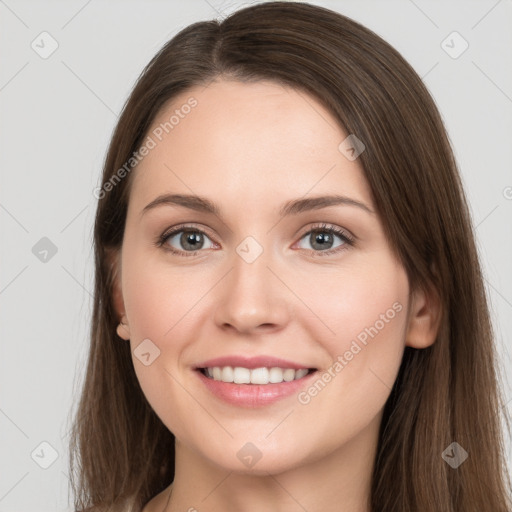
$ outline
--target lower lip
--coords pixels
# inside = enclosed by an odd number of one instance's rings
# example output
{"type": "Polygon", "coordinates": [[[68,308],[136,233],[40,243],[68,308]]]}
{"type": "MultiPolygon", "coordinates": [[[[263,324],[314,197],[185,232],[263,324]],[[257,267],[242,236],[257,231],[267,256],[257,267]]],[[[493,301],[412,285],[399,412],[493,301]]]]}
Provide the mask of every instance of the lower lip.
{"type": "Polygon", "coordinates": [[[207,377],[199,370],[195,370],[201,380],[214,395],[228,403],[241,407],[254,408],[272,404],[279,400],[295,394],[309,382],[318,371],[311,372],[303,378],[287,382],[261,385],[253,384],[238,384],[219,381],[207,377]]]}

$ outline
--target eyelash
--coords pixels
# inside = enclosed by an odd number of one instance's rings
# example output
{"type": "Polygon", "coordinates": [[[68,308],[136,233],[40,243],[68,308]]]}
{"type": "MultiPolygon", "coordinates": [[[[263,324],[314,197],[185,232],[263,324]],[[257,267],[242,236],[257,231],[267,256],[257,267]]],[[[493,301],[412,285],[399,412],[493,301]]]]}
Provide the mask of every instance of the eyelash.
{"type": "MultiPolygon", "coordinates": [[[[326,224],[313,227],[302,235],[299,240],[301,240],[307,235],[313,232],[324,232],[336,235],[343,240],[344,244],[336,248],[323,251],[308,250],[312,255],[314,257],[322,257],[348,249],[348,246],[354,246],[355,242],[355,238],[347,233],[347,232],[334,226],[330,226],[326,224]]],[[[192,251],[179,251],[171,247],[163,247],[167,240],[177,233],[184,232],[198,232],[211,238],[206,232],[192,225],[180,225],[182,226],[177,226],[171,230],[165,232],[157,238],[155,245],[158,247],[177,255],[187,257],[196,255],[200,250],[192,251]]]]}

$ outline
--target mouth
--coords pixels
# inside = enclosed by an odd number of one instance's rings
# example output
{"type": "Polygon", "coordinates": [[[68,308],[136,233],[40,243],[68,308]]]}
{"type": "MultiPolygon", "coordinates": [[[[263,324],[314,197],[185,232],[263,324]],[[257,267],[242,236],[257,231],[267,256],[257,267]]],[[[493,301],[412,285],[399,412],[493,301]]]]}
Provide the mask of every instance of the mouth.
{"type": "MultiPolygon", "coordinates": [[[[200,362],[193,369],[209,394],[224,402],[236,407],[249,408],[257,408],[274,404],[281,400],[290,399],[310,384],[319,370],[315,367],[311,367],[307,364],[266,354],[248,356],[244,354],[229,354],[200,362]]],[[[308,360],[306,356],[302,360],[308,360]]]]}
{"type": "Polygon", "coordinates": [[[266,367],[252,368],[225,366],[214,366],[210,367],[197,368],[196,370],[208,379],[221,382],[245,385],[260,385],[279,384],[285,382],[290,382],[300,380],[317,371],[317,368],[302,368],[298,369],[275,367],[266,367]]]}
{"type": "Polygon", "coordinates": [[[273,366],[266,367],[262,366],[250,368],[239,366],[200,366],[195,372],[209,394],[226,403],[237,407],[253,409],[271,405],[281,400],[290,399],[310,384],[318,370],[314,368],[289,368],[273,366]]]}

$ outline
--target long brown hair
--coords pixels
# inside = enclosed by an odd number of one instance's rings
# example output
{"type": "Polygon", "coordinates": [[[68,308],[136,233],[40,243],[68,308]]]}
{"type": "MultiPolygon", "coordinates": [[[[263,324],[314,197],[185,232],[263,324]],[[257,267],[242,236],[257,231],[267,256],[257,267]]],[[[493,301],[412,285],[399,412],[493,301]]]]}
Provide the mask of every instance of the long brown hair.
{"type": "Polygon", "coordinates": [[[327,9],[299,2],[265,2],[239,10],[222,21],[197,22],[182,30],[161,49],[143,71],[123,109],[105,160],[94,231],[95,285],[90,350],[82,393],[72,428],[70,443],[71,479],[76,509],[113,510],[129,502],[137,512],[174,479],[174,436],[155,414],[144,397],[135,374],[129,348],[115,333],[119,319],[113,305],[113,269],[109,255],[121,249],[133,171],[119,180],[119,172],[141,145],[153,120],[164,104],[187,89],[222,77],[242,81],[271,80],[309,94],[321,101],[346,131],[363,141],[367,149],[359,156],[389,242],[407,271],[411,287],[435,287],[442,304],[442,321],[435,344],[423,350],[406,347],[400,370],[384,410],[371,487],[371,511],[402,512],[508,512],[510,508],[510,481],[504,454],[504,441],[500,421],[502,413],[507,425],[490,316],[468,208],[454,157],[438,110],[419,76],[398,52],[376,34],[347,17],[327,9]],[[446,463],[441,454],[455,441],[469,454],[467,460],[455,469],[446,463]]]}

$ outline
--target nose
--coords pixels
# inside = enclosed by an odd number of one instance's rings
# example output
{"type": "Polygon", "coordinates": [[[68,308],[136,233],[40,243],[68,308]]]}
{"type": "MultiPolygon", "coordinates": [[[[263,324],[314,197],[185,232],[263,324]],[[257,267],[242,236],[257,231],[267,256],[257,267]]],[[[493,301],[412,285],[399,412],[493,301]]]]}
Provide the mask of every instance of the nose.
{"type": "Polygon", "coordinates": [[[215,322],[222,330],[231,330],[245,334],[271,332],[282,329],[290,319],[290,298],[293,294],[285,287],[286,279],[276,264],[275,266],[265,251],[254,261],[250,263],[236,253],[232,259],[232,269],[223,279],[218,288],[219,294],[215,314],[215,322]]]}

